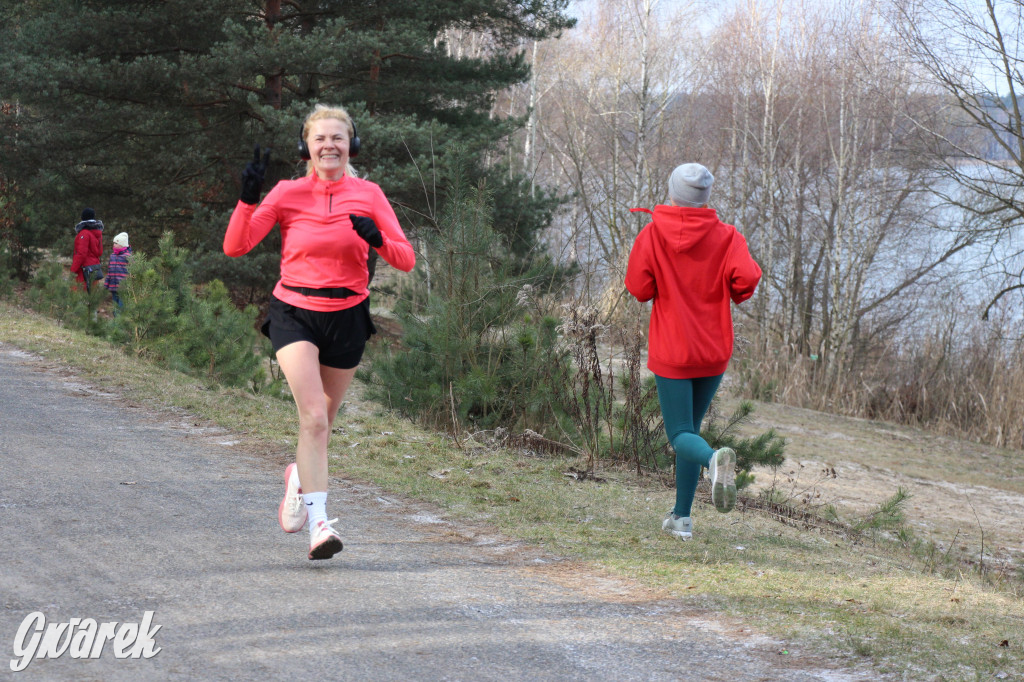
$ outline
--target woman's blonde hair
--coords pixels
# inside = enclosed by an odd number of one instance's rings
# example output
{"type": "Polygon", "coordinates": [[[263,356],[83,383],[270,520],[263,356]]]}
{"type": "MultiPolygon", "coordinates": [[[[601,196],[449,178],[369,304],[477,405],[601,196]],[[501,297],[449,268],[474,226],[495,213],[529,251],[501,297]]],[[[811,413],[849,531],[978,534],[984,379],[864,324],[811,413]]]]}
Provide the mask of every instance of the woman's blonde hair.
{"type": "MultiPolygon", "coordinates": [[[[350,143],[354,135],[354,126],[351,117],[343,107],[317,104],[304,121],[301,132],[302,140],[307,142],[310,126],[315,121],[327,119],[333,119],[341,121],[347,127],[350,143]]],[[[345,175],[352,177],[357,177],[356,172],[350,161],[346,166],[345,175]]],[[[311,159],[306,164],[306,177],[311,176],[315,172],[311,159]]]]}

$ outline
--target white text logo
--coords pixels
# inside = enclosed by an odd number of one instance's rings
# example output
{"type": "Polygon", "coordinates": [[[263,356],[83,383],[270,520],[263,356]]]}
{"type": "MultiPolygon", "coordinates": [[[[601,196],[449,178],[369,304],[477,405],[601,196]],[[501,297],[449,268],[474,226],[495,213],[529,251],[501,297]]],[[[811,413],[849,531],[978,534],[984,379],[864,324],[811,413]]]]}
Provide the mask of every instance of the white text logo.
{"type": "Polygon", "coordinates": [[[151,658],[162,650],[155,645],[154,637],[162,626],[152,627],[153,611],[145,611],[141,623],[122,623],[119,628],[117,622],[98,623],[93,619],[72,618],[69,622],[47,624],[44,614],[40,612],[30,613],[22,622],[15,636],[14,653],[17,658],[10,661],[11,670],[17,672],[26,669],[33,659],[58,658],[67,653],[71,658],[80,659],[85,658],[96,659],[100,657],[107,642],[111,641],[115,658],[151,658]]]}

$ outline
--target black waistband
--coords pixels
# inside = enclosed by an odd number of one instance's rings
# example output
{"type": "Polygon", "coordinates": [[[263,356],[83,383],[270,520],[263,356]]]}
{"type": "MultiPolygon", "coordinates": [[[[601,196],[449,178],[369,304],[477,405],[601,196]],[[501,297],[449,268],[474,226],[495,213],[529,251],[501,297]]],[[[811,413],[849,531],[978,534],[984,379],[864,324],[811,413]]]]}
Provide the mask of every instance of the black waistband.
{"type": "Polygon", "coordinates": [[[343,287],[333,288],[316,288],[298,287],[282,284],[283,288],[300,293],[306,296],[313,296],[338,299],[348,298],[349,297],[359,295],[356,291],[343,287]]]}

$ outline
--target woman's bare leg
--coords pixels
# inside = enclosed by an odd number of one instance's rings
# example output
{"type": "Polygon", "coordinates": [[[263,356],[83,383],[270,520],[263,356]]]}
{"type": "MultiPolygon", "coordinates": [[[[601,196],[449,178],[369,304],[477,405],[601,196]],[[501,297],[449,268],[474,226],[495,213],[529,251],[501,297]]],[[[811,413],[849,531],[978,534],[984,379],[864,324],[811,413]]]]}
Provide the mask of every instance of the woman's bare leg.
{"type": "Polygon", "coordinates": [[[277,351],[277,359],[288,383],[297,407],[299,418],[299,432],[296,460],[303,493],[327,491],[327,447],[334,419],[355,373],[355,368],[345,370],[320,366],[319,361],[319,350],[311,342],[299,341],[283,347],[277,351]]]}

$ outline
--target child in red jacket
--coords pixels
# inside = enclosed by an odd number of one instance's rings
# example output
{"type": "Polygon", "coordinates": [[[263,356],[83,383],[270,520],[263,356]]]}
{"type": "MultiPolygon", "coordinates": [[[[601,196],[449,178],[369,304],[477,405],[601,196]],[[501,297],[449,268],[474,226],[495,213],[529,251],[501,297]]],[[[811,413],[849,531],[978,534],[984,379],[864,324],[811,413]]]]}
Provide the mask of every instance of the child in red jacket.
{"type": "Polygon", "coordinates": [[[676,505],[663,522],[664,530],[684,540],[692,538],[691,508],[702,465],[708,467],[712,485],[712,502],[720,512],[730,511],[735,503],[735,452],[728,447],[715,451],[699,435],[701,423],[727,367],[734,346],[730,301],[740,303],[753,295],[762,272],[749,253],[745,239],[734,227],[720,221],[715,210],[707,207],[714,176],[702,165],[692,163],[676,167],[669,179],[670,205],[659,205],[651,212],[653,220],[640,231],[630,254],[625,282],[628,291],[641,302],[654,300],[650,321],[648,367],[655,375],[667,436],[676,453],[676,505]]]}

